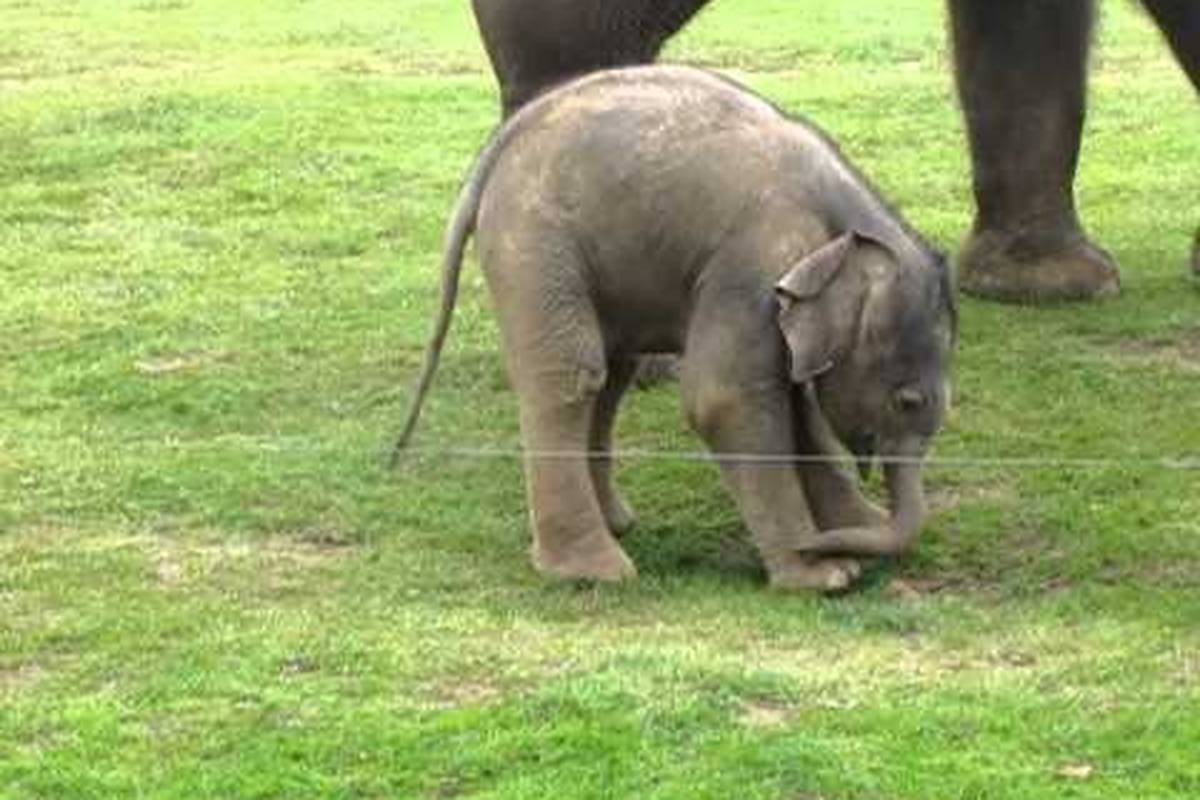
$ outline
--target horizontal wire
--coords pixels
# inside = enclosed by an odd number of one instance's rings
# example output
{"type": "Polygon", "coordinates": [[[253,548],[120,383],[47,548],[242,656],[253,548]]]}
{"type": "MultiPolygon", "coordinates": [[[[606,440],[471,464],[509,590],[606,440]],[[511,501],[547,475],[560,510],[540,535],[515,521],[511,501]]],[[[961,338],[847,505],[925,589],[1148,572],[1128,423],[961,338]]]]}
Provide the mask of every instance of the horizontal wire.
{"type": "MultiPolygon", "coordinates": [[[[682,462],[724,462],[758,464],[854,464],[853,456],[792,454],[714,453],[703,451],[616,450],[611,452],[586,450],[539,450],[529,451],[512,448],[480,448],[462,447],[432,448],[420,447],[400,451],[398,457],[402,459],[407,455],[422,457],[448,457],[472,460],[515,459],[552,460],[592,459],[677,461],[682,462]]],[[[1200,455],[1177,458],[1030,457],[931,456],[927,457],[873,456],[870,461],[882,464],[921,464],[927,466],[968,466],[1022,468],[1065,467],[1074,468],[1091,468],[1136,467],[1172,470],[1200,470],[1200,455]]]]}
{"type": "MultiPolygon", "coordinates": [[[[397,459],[457,458],[466,461],[509,461],[513,459],[533,459],[537,461],[569,461],[580,458],[592,460],[682,462],[719,462],[743,464],[853,464],[856,459],[849,455],[810,455],[806,453],[717,453],[699,450],[525,450],[520,447],[456,446],[417,446],[396,452],[397,459]]],[[[927,467],[972,467],[1006,469],[1105,469],[1126,468],[1180,471],[1200,471],[1200,454],[1192,456],[1131,456],[1118,458],[1109,456],[982,456],[871,456],[870,462],[880,464],[921,464],[927,467]]],[[[317,444],[297,439],[256,440],[242,437],[224,437],[203,441],[140,441],[125,445],[157,447],[175,450],[251,450],[267,453],[290,452],[349,452],[383,456],[390,451],[388,446],[381,445],[376,449],[317,444]]]]}
{"type": "MultiPolygon", "coordinates": [[[[830,464],[853,465],[857,459],[848,454],[787,454],[719,453],[690,450],[616,449],[611,451],[593,450],[527,450],[520,447],[498,446],[451,446],[412,446],[396,452],[397,460],[444,458],[468,460],[571,460],[575,459],[760,464],[830,464]]],[[[1131,468],[1179,471],[1200,471],[1200,453],[1192,455],[1152,457],[1146,456],[977,456],[973,455],[916,457],[875,455],[868,460],[880,464],[919,464],[929,467],[974,467],[1023,469],[1046,468],[1082,469],[1131,468]]],[[[239,450],[266,453],[354,453],[384,457],[391,454],[391,447],[383,442],[376,448],[327,445],[296,437],[280,437],[268,440],[257,437],[232,434],[201,440],[137,440],[123,443],[122,448],[134,447],[183,451],[218,450],[239,450]]]]}

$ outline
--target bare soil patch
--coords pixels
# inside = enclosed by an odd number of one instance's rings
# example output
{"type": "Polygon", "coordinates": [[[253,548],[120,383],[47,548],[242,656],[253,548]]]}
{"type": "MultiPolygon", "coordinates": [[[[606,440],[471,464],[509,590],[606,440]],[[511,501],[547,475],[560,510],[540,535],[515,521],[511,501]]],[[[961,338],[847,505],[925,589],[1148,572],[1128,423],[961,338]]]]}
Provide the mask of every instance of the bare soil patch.
{"type": "Polygon", "coordinates": [[[12,697],[35,686],[45,677],[45,671],[42,666],[35,662],[18,663],[20,664],[0,666],[0,697],[7,696],[12,697]]]}
{"type": "Polygon", "coordinates": [[[1188,370],[1200,370],[1200,327],[1183,330],[1172,336],[1159,336],[1142,339],[1122,339],[1107,343],[1108,348],[1119,358],[1138,361],[1188,370]]]}
{"type": "Polygon", "coordinates": [[[794,710],[778,703],[764,700],[744,701],[737,721],[748,728],[763,729],[770,729],[784,727],[796,716],[794,710]]]}

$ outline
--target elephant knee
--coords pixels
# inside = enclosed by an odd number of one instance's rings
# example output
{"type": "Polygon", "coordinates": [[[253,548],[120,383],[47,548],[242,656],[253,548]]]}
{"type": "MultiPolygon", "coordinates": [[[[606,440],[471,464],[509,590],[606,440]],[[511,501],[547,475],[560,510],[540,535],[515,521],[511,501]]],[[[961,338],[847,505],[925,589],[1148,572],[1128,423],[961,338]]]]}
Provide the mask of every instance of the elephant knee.
{"type": "Polygon", "coordinates": [[[590,407],[602,391],[607,379],[607,371],[603,368],[594,368],[579,366],[545,371],[534,376],[521,393],[528,396],[540,406],[573,408],[580,407],[590,407]]]}
{"type": "Polygon", "coordinates": [[[711,385],[685,386],[685,408],[689,424],[702,437],[708,438],[717,434],[728,422],[743,404],[740,391],[733,386],[711,385]]]}

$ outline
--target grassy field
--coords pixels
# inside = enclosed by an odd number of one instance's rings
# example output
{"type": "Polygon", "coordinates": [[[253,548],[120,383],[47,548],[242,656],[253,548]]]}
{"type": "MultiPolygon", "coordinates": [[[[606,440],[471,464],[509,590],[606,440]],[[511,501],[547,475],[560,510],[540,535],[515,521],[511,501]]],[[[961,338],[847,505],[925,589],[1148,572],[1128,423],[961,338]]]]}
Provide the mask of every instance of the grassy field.
{"type": "MultiPolygon", "coordinates": [[[[519,462],[438,454],[446,448],[516,448],[516,415],[479,270],[468,268],[456,325],[412,458],[390,471],[383,456],[400,423],[435,304],[440,231],[460,178],[496,120],[497,99],[465,0],[0,0],[0,568],[0,798],[768,798],[782,800],[913,798],[1197,798],[1200,785],[1200,473],[1161,463],[1200,455],[1200,298],[1184,267],[1197,219],[1198,111],[1193,92],[1133,4],[1105,2],[1078,193],[1088,225],[1124,264],[1124,296],[1097,306],[1034,310],[964,302],[955,407],[927,480],[935,511],[916,556],[875,571],[862,591],[835,599],[772,594],[711,464],[631,458],[619,477],[643,521],[627,544],[643,575],[634,585],[603,589],[550,585],[531,571],[519,462]]],[[[930,238],[952,251],[970,223],[969,177],[943,33],[942,3],[922,0],[768,0],[722,0],[668,50],[668,59],[729,70],[787,108],[815,117],[930,238]]],[[[671,386],[630,397],[619,436],[626,449],[696,450],[671,386]]]]}

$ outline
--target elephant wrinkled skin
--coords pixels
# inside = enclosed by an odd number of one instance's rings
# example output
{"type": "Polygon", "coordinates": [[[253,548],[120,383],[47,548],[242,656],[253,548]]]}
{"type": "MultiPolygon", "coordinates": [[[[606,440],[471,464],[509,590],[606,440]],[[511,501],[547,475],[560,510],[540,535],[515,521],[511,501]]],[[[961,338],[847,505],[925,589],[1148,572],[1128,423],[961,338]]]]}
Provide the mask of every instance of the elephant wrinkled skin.
{"type": "Polygon", "coordinates": [[[568,579],[618,580],[636,574],[615,537],[633,522],[612,481],[609,458],[614,417],[637,356],[648,353],[681,353],[680,384],[688,419],[713,452],[775,587],[841,590],[860,574],[856,556],[902,553],[912,545],[922,521],[921,459],[944,417],[946,376],[957,320],[947,265],[881,199],[821,132],[791,119],[734,83],[693,68],[644,67],[598,72],[545,94],[516,113],[485,148],[460,196],[449,227],[443,266],[443,303],[399,450],[412,433],[448,330],[466,241],[475,230],[478,253],[497,310],[509,375],[518,395],[535,564],[545,574],[568,579]],[[877,441],[891,500],[889,517],[864,500],[853,480],[828,460],[793,461],[794,456],[826,455],[832,447],[822,428],[845,442],[877,441]]]}

